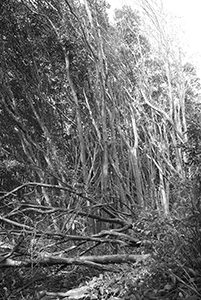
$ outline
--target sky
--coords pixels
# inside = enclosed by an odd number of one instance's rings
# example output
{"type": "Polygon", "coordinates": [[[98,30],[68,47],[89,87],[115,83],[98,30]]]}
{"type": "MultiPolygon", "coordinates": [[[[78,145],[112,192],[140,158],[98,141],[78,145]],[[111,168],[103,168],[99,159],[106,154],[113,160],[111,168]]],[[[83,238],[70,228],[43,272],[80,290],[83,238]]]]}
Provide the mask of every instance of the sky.
{"type": "MultiPolygon", "coordinates": [[[[182,30],[184,37],[183,36],[184,41],[183,46],[186,53],[186,60],[194,64],[197,69],[198,74],[201,78],[201,38],[200,34],[201,26],[201,0],[162,0],[163,5],[165,9],[173,15],[177,16],[182,25],[182,30]]],[[[122,6],[122,4],[127,4],[131,6],[136,7],[136,3],[140,2],[137,0],[107,0],[111,6],[111,12],[114,8],[118,7],[118,8],[122,6]]]]}

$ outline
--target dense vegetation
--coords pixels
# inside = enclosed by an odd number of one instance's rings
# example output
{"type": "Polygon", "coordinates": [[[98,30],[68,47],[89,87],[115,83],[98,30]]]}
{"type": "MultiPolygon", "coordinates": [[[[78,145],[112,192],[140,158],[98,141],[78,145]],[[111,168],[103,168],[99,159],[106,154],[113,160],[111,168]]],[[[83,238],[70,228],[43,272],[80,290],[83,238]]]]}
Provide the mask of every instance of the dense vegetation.
{"type": "Polygon", "coordinates": [[[154,30],[160,45],[156,52],[147,34],[139,13],[126,6],[116,11],[113,25],[109,21],[106,1],[92,0],[82,2],[75,0],[4,0],[0,5],[0,168],[0,255],[1,281],[0,294],[2,299],[75,299],[131,299],[200,299],[201,253],[200,223],[201,213],[201,159],[200,155],[201,127],[199,94],[200,82],[193,65],[182,61],[170,38],[162,28],[158,15],[150,1],[143,1],[143,9],[156,26],[154,30]],[[77,287],[71,294],[65,294],[69,290],[77,287]]]}

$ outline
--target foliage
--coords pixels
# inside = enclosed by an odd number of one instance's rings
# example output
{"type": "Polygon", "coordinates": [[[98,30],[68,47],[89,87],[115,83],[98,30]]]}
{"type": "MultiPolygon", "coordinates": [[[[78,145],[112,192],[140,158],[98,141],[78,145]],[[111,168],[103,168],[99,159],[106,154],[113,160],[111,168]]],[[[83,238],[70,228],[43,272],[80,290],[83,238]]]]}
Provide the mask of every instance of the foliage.
{"type": "MultiPolygon", "coordinates": [[[[14,275],[19,278],[15,283],[10,281],[1,292],[6,297],[12,297],[16,288],[19,296],[24,294],[19,285],[27,286],[32,281],[41,281],[41,276],[55,276],[55,272],[61,273],[66,267],[65,257],[72,258],[71,262],[82,263],[77,257],[105,254],[152,254],[152,262],[137,270],[145,284],[152,273],[157,279],[164,271],[165,275],[154,296],[181,297],[177,290],[177,282],[190,298],[193,289],[186,285],[185,275],[194,267],[195,257],[200,255],[199,230],[200,200],[200,128],[198,95],[200,90],[200,83],[193,67],[189,63],[183,66],[174,54],[165,31],[160,26],[155,28],[159,41],[164,41],[161,53],[155,53],[146,35],[138,12],[126,6],[116,11],[113,26],[109,23],[106,1],[42,1],[5,0],[0,7],[1,44],[0,81],[0,156],[1,246],[3,254],[0,266],[7,268],[21,266],[14,275]],[[26,267],[30,272],[26,280],[26,267]],[[50,270],[46,269],[49,261],[50,270]]],[[[89,283],[98,291],[94,297],[123,297],[132,293],[149,299],[149,295],[138,295],[136,291],[139,282],[131,279],[123,267],[124,279],[118,278],[120,288],[113,288],[113,279],[92,279],[89,283]]],[[[144,10],[150,18],[160,24],[159,17],[144,0],[144,10]]],[[[103,270],[111,268],[99,262],[87,261],[83,265],[103,270]]],[[[11,276],[8,268],[4,274],[11,276]]],[[[3,283],[6,277],[2,274],[3,283]]],[[[129,275],[134,271],[129,269],[129,275]]]]}

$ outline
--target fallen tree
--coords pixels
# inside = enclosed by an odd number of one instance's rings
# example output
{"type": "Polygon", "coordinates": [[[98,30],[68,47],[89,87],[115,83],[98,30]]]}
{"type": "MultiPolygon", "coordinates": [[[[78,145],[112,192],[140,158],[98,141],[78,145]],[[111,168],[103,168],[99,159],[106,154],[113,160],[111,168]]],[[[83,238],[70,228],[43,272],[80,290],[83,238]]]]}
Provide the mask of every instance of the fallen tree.
{"type": "Polygon", "coordinates": [[[46,253],[36,260],[29,260],[25,262],[21,262],[10,258],[0,259],[0,268],[5,267],[23,267],[40,266],[47,267],[57,265],[66,265],[64,266],[73,265],[81,265],[109,271],[114,271],[114,269],[108,268],[104,265],[113,264],[118,264],[131,262],[134,263],[138,263],[150,257],[150,254],[139,255],[125,254],[114,255],[92,256],[83,256],[74,258],[70,258],[57,256],[53,256],[46,253]]]}

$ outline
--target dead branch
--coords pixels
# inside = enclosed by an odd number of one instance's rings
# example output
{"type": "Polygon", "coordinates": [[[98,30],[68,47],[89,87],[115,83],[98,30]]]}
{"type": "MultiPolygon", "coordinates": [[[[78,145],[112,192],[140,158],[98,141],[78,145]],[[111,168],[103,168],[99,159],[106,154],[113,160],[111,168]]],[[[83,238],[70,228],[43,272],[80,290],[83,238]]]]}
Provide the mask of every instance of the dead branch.
{"type": "MultiPolygon", "coordinates": [[[[35,182],[29,182],[24,184],[23,184],[20,186],[19,186],[11,191],[6,193],[4,196],[0,197],[0,201],[14,194],[20,190],[26,187],[30,186],[34,187],[38,187],[38,186],[46,188],[57,189],[67,191],[72,193],[88,201],[93,204],[97,204],[95,200],[88,197],[87,197],[81,193],[79,193],[74,190],[68,184],[67,187],[63,187],[58,185],[54,185],[41,183],[35,182]]],[[[112,223],[116,223],[120,224],[124,226],[128,225],[128,224],[125,220],[117,219],[115,214],[105,207],[102,207],[102,210],[106,212],[111,218],[108,222],[112,223]]],[[[102,221],[101,217],[98,217],[99,220],[102,221]]],[[[103,221],[105,221],[104,219],[103,221]]]]}
{"type": "Polygon", "coordinates": [[[31,260],[24,262],[17,261],[10,259],[3,260],[2,263],[0,261],[0,268],[3,267],[25,267],[27,268],[35,266],[40,266],[47,267],[57,265],[83,265],[89,267],[97,268],[103,270],[107,270],[105,269],[114,271],[114,269],[109,268],[104,265],[113,264],[119,264],[131,262],[133,263],[137,263],[141,262],[150,257],[150,254],[140,255],[135,255],[125,254],[115,255],[93,256],[84,256],[73,258],[69,258],[56,256],[52,256],[48,254],[44,254],[41,258],[36,261],[31,260]]]}

